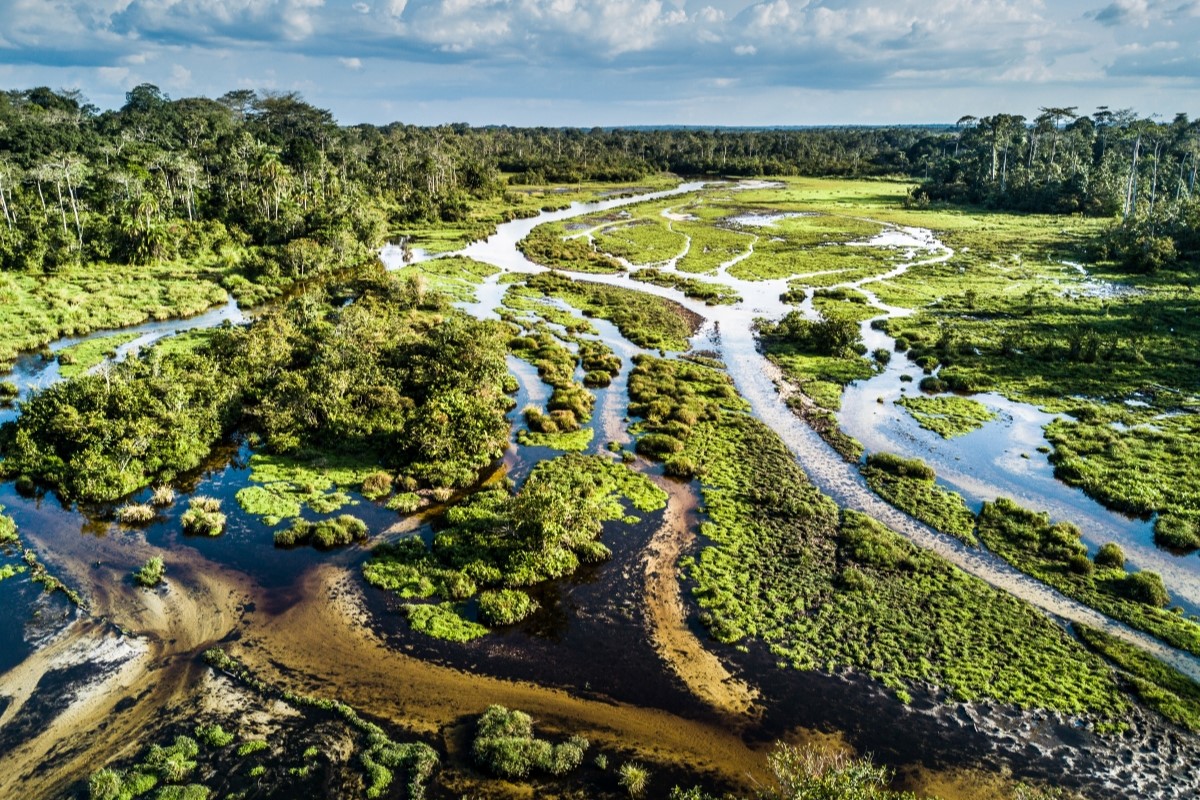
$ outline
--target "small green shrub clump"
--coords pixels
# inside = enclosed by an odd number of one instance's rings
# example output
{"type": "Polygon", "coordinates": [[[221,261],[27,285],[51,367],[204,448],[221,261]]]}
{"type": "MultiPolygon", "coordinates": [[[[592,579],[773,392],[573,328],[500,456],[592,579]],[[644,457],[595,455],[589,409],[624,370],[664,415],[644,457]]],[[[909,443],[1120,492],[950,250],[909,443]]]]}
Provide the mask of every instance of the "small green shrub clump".
{"type": "Polygon", "coordinates": [[[361,494],[369,500],[378,500],[387,496],[392,492],[393,480],[392,475],[384,471],[376,471],[364,478],[361,487],[361,494]]]}
{"type": "Polygon", "coordinates": [[[392,496],[388,501],[386,505],[388,509],[396,511],[402,514],[410,514],[418,510],[422,504],[422,500],[420,496],[413,492],[401,492],[392,496]]]}
{"type": "Polygon", "coordinates": [[[1157,543],[1172,550],[1189,551],[1200,548],[1200,528],[1194,515],[1168,514],[1160,514],[1154,523],[1154,536],[1157,543]]]}
{"type": "Polygon", "coordinates": [[[155,556],[147,560],[144,565],[133,573],[133,580],[139,585],[148,588],[154,588],[162,584],[164,580],[165,568],[163,558],[155,556]]]}
{"type": "Polygon", "coordinates": [[[535,737],[531,717],[523,712],[494,704],[487,709],[478,722],[472,750],[476,763],[498,776],[508,778],[525,778],[535,770],[555,776],[563,776],[576,769],[581,764],[589,746],[588,739],[576,736],[556,745],[547,740],[535,737]]]}
{"type": "Polygon", "coordinates": [[[1125,556],[1120,546],[1113,542],[1109,542],[1100,547],[1095,557],[1094,562],[1097,568],[1119,569],[1123,569],[1125,565],[1125,556]]]}
{"type": "Polygon", "coordinates": [[[153,520],[156,514],[154,507],[152,505],[143,503],[130,503],[119,508],[116,513],[117,520],[123,524],[130,525],[144,524],[153,520]]]}
{"type": "Polygon", "coordinates": [[[625,762],[618,770],[618,785],[632,797],[643,797],[649,785],[651,773],[645,766],[637,762],[625,762]]]}
{"type": "Polygon", "coordinates": [[[176,498],[176,494],[173,488],[168,485],[161,485],[154,488],[150,500],[151,505],[157,507],[166,507],[172,505],[176,498]]]}
{"type": "Polygon", "coordinates": [[[482,620],[489,625],[495,626],[512,625],[522,621],[538,609],[538,604],[526,592],[510,589],[494,590],[480,593],[479,602],[479,613],[482,620]]]}
{"type": "Polygon", "coordinates": [[[1157,608],[1164,608],[1169,604],[1170,598],[1161,578],[1158,574],[1150,571],[1140,571],[1128,574],[1124,580],[1124,591],[1132,600],[1157,608]]]}
{"type": "Polygon", "coordinates": [[[3,514],[4,506],[0,504],[0,544],[9,544],[14,543],[18,540],[16,522],[9,516],[3,514]]]}
{"type": "Polygon", "coordinates": [[[207,746],[215,748],[223,748],[231,744],[235,740],[236,736],[232,733],[225,731],[223,727],[219,724],[197,726],[195,733],[196,739],[207,746]]]}
{"type": "Polygon", "coordinates": [[[190,499],[188,510],[181,516],[181,523],[184,533],[191,535],[200,535],[212,537],[218,536],[224,531],[227,519],[225,514],[220,510],[221,504],[219,499],[203,496],[197,496],[190,499]]]}
{"type": "Polygon", "coordinates": [[[350,514],[344,514],[335,518],[312,522],[300,519],[295,521],[290,528],[278,531],[274,535],[274,542],[277,547],[292,547],[309,543],[320,550],[351,544],[357,541],[365,541],[368,537],[368,527],[365,522],[350,514]]]}

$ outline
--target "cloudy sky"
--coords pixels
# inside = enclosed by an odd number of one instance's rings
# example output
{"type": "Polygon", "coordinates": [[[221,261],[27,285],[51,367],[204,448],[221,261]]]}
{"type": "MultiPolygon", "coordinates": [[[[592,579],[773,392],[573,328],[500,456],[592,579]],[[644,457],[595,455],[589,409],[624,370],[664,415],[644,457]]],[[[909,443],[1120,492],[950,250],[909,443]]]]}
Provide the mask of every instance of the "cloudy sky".
{"type": "Polygon", "coordinates": [[[1088,113],[1100,104],[1170,117],[1181,110],[1200,117],[1200,0],[881,0],[338,0],[0,0],[0,88],[78,88],[99,107],[119,107],[128,88],[143,82],[155,83],[171,96],[218,95],[235,88],[294,90],[346,122],[451,122],[564,125],[670,124],[741,125],[920,122],[951,122],[963,115],[1004,111],[1032,116],[1040,105],[1073,105],[1088,113]]]}

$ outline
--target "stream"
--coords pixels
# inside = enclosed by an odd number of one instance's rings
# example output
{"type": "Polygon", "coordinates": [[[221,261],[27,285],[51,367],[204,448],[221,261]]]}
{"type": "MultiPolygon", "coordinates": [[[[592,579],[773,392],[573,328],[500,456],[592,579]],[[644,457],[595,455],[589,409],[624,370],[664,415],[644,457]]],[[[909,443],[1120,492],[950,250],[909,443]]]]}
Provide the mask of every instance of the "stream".
{"type": "MultiPolygon", "coordinates": [[[[0,502],[18,522],[26,540],[65,581],[89,586],[100,608],[132,615],[130,629],[155,631],[145,647],[30,591],[27,576],[0,583],[0,673],[29,693],[40,653],[60,649],[111,654],[113,668],[97,664],[95,686],[78,690],[98,719],[118,718],[106,735],[113,744],[158,710],[147,699],[129,719],[111,709],[139,674],[159,687],[150,699],[179,701],[200,649],[230,638],[257,642],[260,664],[320,677],[350,703],[378,703],[379,712],[444,724],[489,702],[505,702],[542,714],[571,716],[596,737],[631,730],[670,744],[682,757],[746,775],[763,764],[730,722],[666,676],[644,633],[637,591],[628,582],[663,515],[648,518],[614,547],[614,561],[572,582],[555,583],[540,599],[553,613],[533,626],[491,636],[476,646],[450,646],[410,634],[382,593],[367,590],[363,604],[376,624],[378,641],[347,624],[343,598],[365,553],[357,547],[331,554],[273,548],[269,526],[237,509],[235,491],[248,483],[248,448],[234,442],[176,488],[222,497],[232,523],[226,535],[212,540],[183,537],[177,524],[187,496],[142,532],[112,525],[102,510],[65,507],[52,496],[24,498],[11,483],[0,485],[0,502]],[[155,553],[169,555],[175,612],[129,596],[128,567],[155,553]],[[411,690],[380,698],[380,686],[399,680],[411,690]],[[58,635],[46,619],[74,620],[58,635]]],[[[710,307],[670,289],[632,280],[627,274],[571,276],[670,298],[705,319],[691,345],[718,353],[753,413],[781,437],[816,486],[840,505],[863,511],[962,568],[1059,618],[1102,628],[1148,650],[1199,681],[1200,661],[1068,599],[989,554],[934,531],[890,506],[869,490],[855,466],[846,463],[788,408],[779,370],[760,353],[751,327],[756,317],[777,317],[796,308],[780,300],[788,280],[746,281],[728,275],[728,268],[751,255],[744,252],[720,267],[717,275],[743,298],[737,305],[710,307]]],[[[1085,496],[1052,480],[1061,494],[1022,474],[1003,454],[1036,448],[1044,418],[1008,401],[979,397],[1008,416],[960,440],[937,442],[907,431],[907,415],[889,403],[904,388],[898,376],[917,369],[896,357],[882,373],[847,389],[842,423],[869,448],[920,456],[936,466],[944,482],[976,503],[1001,492],[1088,528],[1093,522],[1085,496]],[[967,444],[985,433],[990,450],[967,444]]],[[[892,763],[982,763],[990,760],[995,735],[1006,741],[1028,720],[992,722],[972,707],[973,722],[947,721],[946,705],[911,710],[845,676],[787,673],[793,691],[809,693],[782,730],[803,739],[801,725],[852,732],[854,741],[887,756],[892,763]],[[887,724],[870,724],[877,711],[887,724]]],[[[492,236],[454,253],[499,267],[461,308],[478,317],[494,317],[507,289],[503,275],[545,271],[522,255],[516,244],[538,225],[698,191],[705,185],[695,181],[667,191],[586,203],[501,225],[492,236]]],[[[589,452],[600,452],[609,441],[628,442],[626,382],[635,348],[608,321],[591,319],[597,334],[622,359],[622,370],[610,387],[598,390],[589,452]]],[[[1117,539],[1137,566],[1159,570],[1175,597],[1200,604],[1194,564],[1135,544],[1148,535],[1128,520],[1101,524],[1111,513],[1101,510],[1088,543],[1117,539]]],[[[121,329],[138,337],[117,349],[116,361],[165,336],[246,320],[233,301],[196,317],[121,329]]],[[[926,230],[892,229],[870,246],[903,248],[907,259],[888,275],[952,254],[926,230]]],[[[60,379],[57,362],[31,353],[20,358],[10,376],[24,398],[60,379]]],[[[543,403],[549,393],[532,366],[510,357],[509,366],[520,387],[512,419],[515,431],[524,402],[543,403]]],[[[373,530],[396,536],[426,529],[416,516],[397,524],[395,514],[365,501],[353,506],[373,530]]],[[[513,448],[500,468],[520,482],[539,460],[555,454],[545,448],[513,448]]],[[[116,333],[110,331],[54,341],[48,352],[116,333]]],[[[1051,775],[1054,745],[1047,745],[1031,774],[1051,775]]],[[[1043,719],[1040,737],[1062,743],[1064,725],[1043,719]]],[[[675,487],[671,511],[681,519],[688,508],[687,490],[675,487]]],[[[386,248],[380,257],[390,269],[404,265],[399,248],[386,248]]],[[[887,346],[886,336],[863,325],[869,347],[887,346]]],[[[1173,767],[1168,764],[1146,776],[1168,787],[1173,767]]],[[[866,280],[854,282],[883,314],[897,314],[868,293],[866,280]]],[[[0,697],[0,743],[12,717],[0,697]]],[[[693,278],[675,268],[682,253],[658,268],[693,278]]],[[[1039,458],[1013,463],[1036,473],[1039,458]]],[[[0,410],[0,422],[16,418],[16,409],[0,410]]],[[[35,766],[47,753],[22,753],[35,766]]],[[[811,292],[802,310],[811,314],[811,292]]]]}

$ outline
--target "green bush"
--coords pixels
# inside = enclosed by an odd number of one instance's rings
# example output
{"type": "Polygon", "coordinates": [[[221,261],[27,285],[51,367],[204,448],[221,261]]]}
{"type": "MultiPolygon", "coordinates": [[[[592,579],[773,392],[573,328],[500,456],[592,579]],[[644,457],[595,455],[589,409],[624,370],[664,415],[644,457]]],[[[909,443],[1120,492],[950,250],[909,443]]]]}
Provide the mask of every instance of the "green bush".
{"type": "Polygon", "coordinates": [[[1069,558],[1068,563],[1068,567],[1071,572],[1080,575],[1091,575],[1095,570],[1095,564],[1083,553],[1076,553],[1069,558]]]}
{"type": "Polygon", "coordinates": [[[278,531],[274,535],[274,542],[277,547],[291,547],[304,544],[311,544],[319,549],[327,549],[366,540],[368,536],[368,528],[365,522],[350,514],[344,514],[335,518],[312,522],[301,519],[295,520],[290,528],[278,531]]]}
{"type": "Polygon", "coordinates": [[[154,588],[160,585],[164,580],[165,569],[163,559],[157,556],[148,559],[142,567],[133,573],[133,579],[138,585],[149,588],[154,588]]]}
{"type": "Polygon", "coordinates": [[[899,477],[907,477],[927,481],[933,481],[936,477],[936,473],[932,467],[918,459],[907,459],[891,453],[872,453],[867,460],[867,466],[875,468],[899,477]]]}
{"type": "Polygon", "coordinates": [[[538,608],[538,604],[527,593],[517,590],[503,589],[495,591],[485,591],[480,595],[479,604],[480,617],[487,625],[513,625],[525,619],[538,608]]]}
{"type": "Polygon", "coordinates": [[[369,500],[377,500],[387,496],[392,492],[393,480],[392,475],[384,471],[376,471],[365,478],[362,483],[361,490],[361,494],[369,500]]]}
{"type": "Polygon", "coordinates": [[[220,511],[220,503],[219,499],[203,496],[195,496],[189,502],[189,509],[181,516],[181,525],[185,534],[214,537],[223,533],[226,525],[226,515],[220,511]]]}
{"type": "Polygon", "coordinates": [[[386,505],[388,509],[396,511],[402,514],[409,514],[414,512],[419,509],[422,503],[421,497],[415,493],[406,491],[397,494],[390,498],[386,505]]]}
{"type": "Polygon", "coordinates": [[[214,724],[196,727],[196,738],[201,742],[211,747],[218,748],[224,748],[233,742],[236,738],[233,733],[226,732],[220,724],[214,724]]]}
{"type": "Polygon", "coordinates": [[[1165,607],[1171,600],[1160,576],[1152,571],[1141,571],[1128,574],[1124,580],[1123,585],[1124,590],[1131,599],[1144,604],[1159,608],[1165,607]]]}
{"type": "Polygon", "coordinates": [[[683,451],[683,443],[672,435],[657,433],[647,433],[638,438],[636,445],[637,453],[660,460],[683,451]]]}
{"type": "Polygon", "coordinates": [[[574,770],[581,764],[589,744],[586,738],[575,736],[557,745],[534,736],[531,717],[523,712],[494,705],[486,710],[479,720],[472,749],[476,762],[494,774],[505,778],[524,778],[535,770],[558,776],[564,775],[574,770]]]}
{"type": "Polygon", "coordinates": [[[627,762],[618,769],[618,784],[632,797],[640,797],[645,794],[650,780],[650,771],[642,764],[635,762],[627,762]]]}
{"type": "Polygon", "coordinates": [[[1156,542],[1162,546],[1177,550],[1188,551],[1200,548],[1200,531],[1195,517],[1168,513],[1158,516],[1154,525],[1154,537],[1156,542]]]}
{"type": "Polygon", "coordinates": [[[1095,557],[1094,563],[1097,567],[1123,569],[1125,564],[1125,556],[1120,546],[1115,543],[1110,542],[1101,546],[1095,557]]]}
{"type": "Polygon", "coordinates": [[[130,503],[119,508],[116,513],[118,521],[127,525],[144,524],[153,520],[155,516],[155,510],[151,505],[140,503],[130,503]]]}

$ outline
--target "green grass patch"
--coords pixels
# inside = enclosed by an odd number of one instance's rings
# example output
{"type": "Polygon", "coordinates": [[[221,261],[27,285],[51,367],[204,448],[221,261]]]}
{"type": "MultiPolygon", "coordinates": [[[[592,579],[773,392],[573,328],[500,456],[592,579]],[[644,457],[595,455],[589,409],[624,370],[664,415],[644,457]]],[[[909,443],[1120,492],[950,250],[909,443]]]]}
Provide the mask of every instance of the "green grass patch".
{"type": "Polygon", "coordinates": [[[358,490],[365,479],[379,469],[376,464],[350,457],[323,456],[312,460],[260,453],[250,458],[251,471],[249,479],[258,486],[249,486],[237,491],[237,501],[246,512],[263,518],[265,524],[273,526],[286,519],[299,517],[305,507],[318,514],[330,514],[353,502],[348,492],[358,490]]]}
{"type": "Polygon", "coordinates": [[[978,401],[968,398],[950,395],[933,397],[925,396],[907,396],[896,400],[895,404],[903,408],[916,420],[920,427],[934,432],[947,440],[970,433],[980,428],[988,422],[997,418],[996,414],[978,401]]]}
{"type": "Polygon", "coordinates": [[[1051,523],[1048,515],[1024,509],[1007,498],[1000,498],[993,503],[984,503],[978,518],[977,534],[985,546],[1022,571],[1033,576],[1086,605],[1157,637],[1175,647],[1200,655],[1200,623],[1163,608],[1167,603],[1154,591],[1146,593],[1146,588],[1161,589],[1161,581],[1152,573],[1127,573],[1123,566],[1105,566],[1085,567],[1086,548],[1080,540],[1080,532],[1074,525],[1065,522],[1051,523]]]}
{"type": "Polygon", "coordinates": [[[905,698],[913,683],[926,682],[946,688],[959,700],[992,698],[1006,703],[1115,717],[1128,708],[1106,668],[1037,610],[954,568],[858,513],[839,514],[834,504],[813,488],[780,439],[765,426],[739,411],[737,396],[709,405],[692,425],[678,426],[680,414],[697,407],[714,386],[729,385],[726,375],[701,365],[642,358],[630,378],[631,398],[655,416],[642,424],[644,430],[668,433],[684,443],[678,457],[692,459],[700,479],[706,517],[700,531],[708,544],[685,564],[704,625],[718,641],[734,644],[750,637],[766,644],[784,667],[832,671],[849,666],[875,677],[905,698]]]}
{"type": "Polygon", "coordinates": [[[89,370],[115,355],[118,347],[138,338],[138,334],[127,333],[88,340],[60,350],[55,354],[60,366],[60,373],[63,378],[69,378],[89,370]]]}
{"type": "Polygon", "coordinates": [[[932,468],[917,459],[905,459],[889,454],[871,454],[861,471],[870,488],[891,504],[940,531],[954,536],[971,545],[978,543],[974,533],[975,516],[958,493],[947,490],[936,484],[932,468]]]}
{"type": "Polygon", "coordinates": [[[518,430],[517,441],[522,446],[547,448],[565,452],[583,452],[587,449],[594,437],[594,430],[590,428],[582,428],[577,431],[548,433],[534,432],[524,429],[518,430]]]}
{"type": "Polygon", "coordinates": [[[1117,666],[1134,691],[1143,702],[1176,724],[1194,732],[1200,732],[1200,686],[1183,674],[1146,653],[1100,630],[1076,624],[1075,629],[1080,638],[1091,648],[1117,666]]]}

